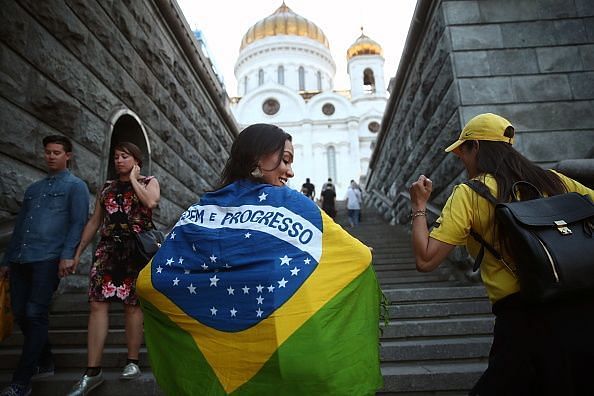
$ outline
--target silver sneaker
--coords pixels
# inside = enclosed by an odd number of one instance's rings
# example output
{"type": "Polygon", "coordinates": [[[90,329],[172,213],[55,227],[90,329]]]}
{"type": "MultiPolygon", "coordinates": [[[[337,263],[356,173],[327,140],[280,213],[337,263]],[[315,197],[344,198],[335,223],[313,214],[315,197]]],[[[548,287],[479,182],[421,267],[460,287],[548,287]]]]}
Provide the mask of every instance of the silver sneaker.
{"type": "Polygon", "coordinates": [[[101,372],[95,376],[83,375],[81,379],[76,383],[67,395],[68,396],[84,396],[88,395],[91,391],[100,385],[104,382],[103,373],[101,372]]]}
{"type": "Polygon", "coordinates": [[[120,379],[129,380],[137,378],[141,375],[141,371],[138,365],[134,363],[128,363],[124,368],[120,377],[120,379]]]}

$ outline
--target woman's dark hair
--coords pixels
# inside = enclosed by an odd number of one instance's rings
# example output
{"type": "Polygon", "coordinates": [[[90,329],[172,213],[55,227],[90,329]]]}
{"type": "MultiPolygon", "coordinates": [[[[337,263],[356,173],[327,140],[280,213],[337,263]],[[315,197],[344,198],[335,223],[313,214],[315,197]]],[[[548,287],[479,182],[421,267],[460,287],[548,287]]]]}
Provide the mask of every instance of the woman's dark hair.
{"type": "Polygon", "coordinates": [[[246,127],[239,135],[233,143],[230,155],[226,163],[219,183],[218,188],[224,187],[240,179],[246,179],[257,180],[250,174],[258,165],[259,159],[263,156],[278,152],[279,156],[278,163],[274,169],[265,169],[268,171],[276,169],[282,160],[282,154],[286,141],[292,141],[292,137],[280,128],[273,125],[260,123],[246,127]]]}
{"type": "Polygon", "coordinates": [[[44,137],[42,141],[43,146],[45,147],[49,144],[53,143],[62,145],[65,152],[67,153],[72,152],[72,145],[71,141],[67,137],[59,135],[50,135],[45,137],[44,137]]]}
{"type": "Polygon", "coordinates": [[[119,142],[114,148],[114,152],[115,154],[115,150],[121,151],[133,156],[138,162],[139,167],[142,167],[142,153],[139,147],[134,144],[130,142],[119,142]]]}
{"type": "MultiPolygon", "coordinates": [[[[567,192],[565,185],[557,175],[534,164],[513,148],[511,144],[503,142],[485,141],[480,141],[477,156],[477,170],[479,174],[490,174],[495,178],[497,185],[497,202],[509,202],[513,184],[518,181],[526,181],[534,185],[543,194],[548,196],[561,194],[567,192]]],[[[499,225],[499,221],[495,217],[493,234],[497,236],[499,249],[503,248],[511,252],[509,237],[499,225]]],[[[522,200],[537,198],[537,193],[528,186],[518,184],[518,191],[522,200]]],[[[471,150],[476,141],[472,140],[464,142],[461,146],[463,150],[471,150]]]]}
{"type": "MultiPolygon", "coordinates": [[[[497,185],[497,198],[499,202],[507,202],[512,192],[511,189],[514,183],[518,181],[528,181],[540,190],[541,193],[549,196],[561,194],[567,192],[566,187],[557,175],[534,164],[513,148],[512,145],[504,142],[484,141],[480,140],[477,158],[477,170],[479,174],[490,174],[496,179],[497,185]]],[[[519,192],[523,200],[537,197],[536,194],[531,188],[524,186],[519,186],[519,192]]],[[[466,150],[471,150],[476,141],[467,141],[462,144],[462,148],[466,150]]]]}

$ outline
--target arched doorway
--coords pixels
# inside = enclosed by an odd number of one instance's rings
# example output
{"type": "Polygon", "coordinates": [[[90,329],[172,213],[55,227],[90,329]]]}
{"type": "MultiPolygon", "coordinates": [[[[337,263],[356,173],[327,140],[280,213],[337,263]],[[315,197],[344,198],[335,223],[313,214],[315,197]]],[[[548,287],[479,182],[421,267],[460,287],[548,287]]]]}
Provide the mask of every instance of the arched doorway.
{"type": "Polygon", "coordinates": [[[103,180],[116,178],[113,160],[114,148],[119,142],[128,141],[133,143],[139,147],[143,155],[142,162],[143,160],[142,174],[147,175],[152,174],[151,170],[152,166],[150,146],[146,132],[139,117],[131,111],[126,109],[122,109],[117,111],[112,117],[109,126],[108,136],[111,136],[105,143],[109,145],[104,148],[104,153],[108,154],[106,158],[107,163],[103,167],[103,180]]]}

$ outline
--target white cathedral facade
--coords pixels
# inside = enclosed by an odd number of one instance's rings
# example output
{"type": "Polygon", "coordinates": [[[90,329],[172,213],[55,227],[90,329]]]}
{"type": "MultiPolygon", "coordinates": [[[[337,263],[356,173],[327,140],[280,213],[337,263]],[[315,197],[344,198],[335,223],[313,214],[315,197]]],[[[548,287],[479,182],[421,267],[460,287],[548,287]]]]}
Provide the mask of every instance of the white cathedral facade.
{"type": "Polygon", "coordinates": [[[308,177],[315,185],[318,198],[323,183],[330,177],[335,185],[338,199],[343,199],[351,179],[359,182],[366,173],[380,123],[387,100],[383,66],[384,62],[382,47],[363,34],[347,49],[347,71],[350,77],[350,91],[337,91],[332,88],[336,69],[335,63],[330,52],[327,38],[318,26],[294,12],[283,3],[274,13],[253,25],[244,35],[235,68],[239,96],[232,99],[232,111],[242,129],[250,124],[263,122],[277,125],[292,135],[295,154],[293,168],[295,176],[288,185],[298,190],[308,177]]]}

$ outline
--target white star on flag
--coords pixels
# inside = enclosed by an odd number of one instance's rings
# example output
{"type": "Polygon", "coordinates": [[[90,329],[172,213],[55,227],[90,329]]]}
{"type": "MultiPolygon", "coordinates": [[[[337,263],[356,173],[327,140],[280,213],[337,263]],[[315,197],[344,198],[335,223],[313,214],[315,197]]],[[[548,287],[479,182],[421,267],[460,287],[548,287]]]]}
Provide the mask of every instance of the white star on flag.
{"type": "Polygon", "coordinates": [[[263,192],[262,193],[259,197],[258,195],[259,201],[260,202],[261,202],[267,199],[267,194],[263,192]]]}
{"type": "Polygon", "coordinates": [[[162,273],[162,270],[163,268],[159,266],[156,268],[157,272],[158,273],[162,273]]]}
{"type": "Polygon", "coordinates": [[[169,258],[166,263],[167,266],[171,266],[174,261],[173,258],[169,258]]]}
{"type": "Polygon", "coordinates": [[[259,296],[255,299],[257,300],[257,304],[259,305],[263,304],[263,302],[264,298],[260,296],[259,296]]]}
{"type": "Polygon", "coordinates": [[[211,315],[214,316],[216,316],[218,310],[213,306],[210,310],[211,311],[211,315]]]}
{"type": "Polygon", "coordinates": [[[212,262],[216,262],[217,258],[218,257],[214,256],[214,254],[210,256],[211,263],[212,262]]]}
{"type": "Polygon", "coordinates": [[[256,287],[258,293],[262,293],[264,287],[260,284],[256,287]]]}
{"type": "Polygon", "coordinates": [[[229,295],[234,295],[234,290],[230,285],[228,289],[227,288],[228,294],[229,295]]]}
{"type": "Polygon", "coordinates": [[[196,248],[193,242],[192,244],[192,248],[194,252],[196,252],[196,248]]]}
{"type": "Polygon", "coordinates": [[[191,271],[189,269],[185,269],[184,272],[184,274],[188,275],[188,273],[189,275],[191,271]]]}
{"type": "Polygon", "coordinates": [[[263,311],[258,308],[257,312],[256,310],[257,316],[257,317],[261,317],[263,313],[263,311]]]}
{"type": "Polygon", "coordinates": [[[300,270],[299,268],[295,267],[291,270],[290,271],[292,276],[297,276],[300,270]]]}
{"type": "Polygon", "coordinates": [[[176,232],[172,232],[170,238],[171,239],[175,239],[176,234],[174,233],[176,232]]]}
{"type": "Polygon", "coordinates": [[[274,291],[275,287],[272,285],[271,285],[267,288],[270,293],[272,293],[274,291]]]}
{"type": "Polygon", "coordinates": [[[173,285],[176,286],[178,285],[179,281],[180,280],[176,277],[177,278],[173,279],[173,285]]]}
{"type": "Polygon", "coordinates": [[[231,268],[231,267],[227,262],[223,267],[228,269],[231,268]]]}
{"type": "Polygon", "coordinates": [[[245,285],[242,289],[244,293],[245,294],[249,294],[249,292],[250,288],[245,285]]]}
{"type": "Polygon", "coordinates": [[[204,263],[200,266],[202,267],[204,271],[208,270],[209,266],[204,263]]]}
{"type": "Polygon", "coordinates": [[[281,266],[284,265],[289,265],[292,258],[290,258],[286,255],[283,255],[285,256],[279,258],[281,261],[281,266]]]}
{"type": "Polygon", "coordinates": [[[219,286],[217,284],[217,282],[221,279],[217,278],[216,273],[213,277],[209,278],[210,282],[210,286],[215,286],[215,287],[219,286]]]}
{"type": "Polygon", "coordinates": [[[279,285],[279,288],[285,288],[285,285],[289,282],[287,281],[283,278],[281,279],[283,280],[277,281],[279,285]]]}
{"type": "Polygon", "coordinates": [[[190,294],[196,294],[196,290],[195,292],[196,286],[195,288],[191,282],[190,286],[186,287],[189,289],[190,294]]]}
{"type": "Polygon", "coordinates": [[[230,310],[231,316],[231,317],[235,317],[237,312],[239,311],[235,310],[235,308],[233,308],[230,310]]]}
{"type": "Polygon", "coordinates": [[[181,256],[178,261],[179,264],[182,265],[184,260],[183,256],[182,258],[181,256]]]}
{"type": "Polygon", "coordinates": [[[251,237],[251,233],[247,232],[244,236],[245,238],[249,239],[251,237]]]}
{"type": "Polygon", "coordinates": [[[305,264],[308,265],[310,264],[311,260],[308,258],[307,257],[304,261],[305,264]]]}

